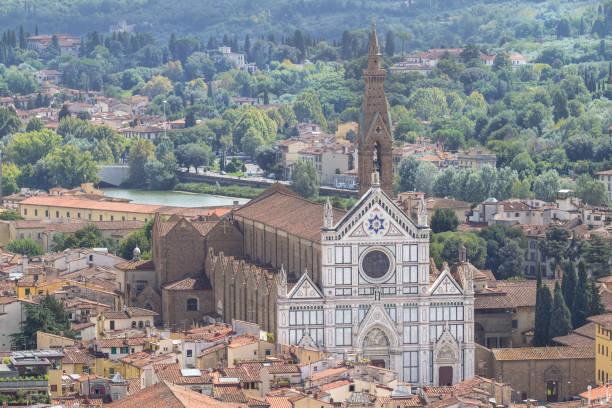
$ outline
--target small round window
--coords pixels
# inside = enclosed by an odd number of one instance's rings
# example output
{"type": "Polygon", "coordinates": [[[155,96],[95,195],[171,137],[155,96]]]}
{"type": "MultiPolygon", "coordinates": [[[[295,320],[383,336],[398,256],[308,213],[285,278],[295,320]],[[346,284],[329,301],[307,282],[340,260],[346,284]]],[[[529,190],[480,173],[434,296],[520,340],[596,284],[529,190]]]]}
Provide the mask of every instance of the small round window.
{"type": "Polygon", "coordinates": [[[391,263],[389,258],[387,254],[380,250],[372,250],[365,255],[362,260],[361,265],[363,272],[369,277],[373,279],[379,279],[386,275],[390,268],[391,263]]]}

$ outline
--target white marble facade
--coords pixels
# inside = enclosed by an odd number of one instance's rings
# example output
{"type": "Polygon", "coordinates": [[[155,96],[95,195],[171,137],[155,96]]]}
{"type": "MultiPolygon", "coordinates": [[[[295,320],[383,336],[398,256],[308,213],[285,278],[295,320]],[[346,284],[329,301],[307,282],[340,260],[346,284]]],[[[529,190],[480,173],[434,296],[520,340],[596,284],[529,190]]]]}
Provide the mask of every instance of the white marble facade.
{"type": "Polygon", "coordinates": [[[349,360],[366,359],[397,372],[400,380],[417,385],[443,385],[459,382],[474,376],[474,296],[470,268],[452,268],[469,271],[461,274],[451,274],[446,266],[433,281],[430,275],[429,240],[430,230],[427,226],[427,217],[424,207],[420,212],[417,225],[382,191],[376,182],[373,186],[341,220],[333,220],[330,206],[326,205],[321,243],[322,265],[322,282],[313,282],[306,272],[291,289],[287,290],[286,279],[281,271],[277,304],[278,338],[281,343],[306,345],[342,355],[349,360]]]}

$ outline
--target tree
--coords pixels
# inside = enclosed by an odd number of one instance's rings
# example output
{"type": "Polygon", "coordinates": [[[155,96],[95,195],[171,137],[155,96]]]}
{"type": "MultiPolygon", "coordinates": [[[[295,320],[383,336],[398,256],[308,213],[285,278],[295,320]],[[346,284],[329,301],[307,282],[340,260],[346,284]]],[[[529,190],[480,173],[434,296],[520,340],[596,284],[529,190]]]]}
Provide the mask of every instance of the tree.
{"type": "Polygon", "coordinates": [[[562,260],[567,257],[567,251],[569,247],[569,242],[571,235],[569,229],[563,226],[552,226],[546,230],[546,238],[544,241],[540,241],[540,249],[546,260],[552,258],[555,260],[555,266],[560,264],[562,260]]]}
{"type": "Polygon", "coordinates": [[[27,164],[34,164],[39,160],[43,158],[60,145],[63,138],[51,130],[45,129],[44,130],[18,134],[14,135],[7,147],[7,158],[11,161],[19,166],[27,164]]]}
{"type": "Polygon", "coordinates": [[[13,194],[19,191],[19,186],[17,180],[21,176],[22,172],[15,164],[6,162],[2,164],[2,181],[1,179],[2,187],[2,194],[5,196],[13,194]]]}
{"type": "Polygon", "coordinates": [[[53,236],[52,250],[58,252],[66,249],[85,248],[107,248],[112,245],[112,240],[103,238],[102,233],[94,224],[89,224],[72,234],[62,233],[53,236]]]}
{"type": "Polygon", "coordinates": [[[509,56],[505,51],[500,51],[502,52],[497,53],[494,59],[493,64],[493,70],[496,71],[506,71],[512,68],[512,62],[509,56]]]}
{"type": "Polygon", "coordinates": [[[578,265],[578,282],[576,287],[574,300],[572,306],[571,312],[572,318],[572,323],[575,330],[587,323],[587,318],[590,314],[590,309],[589,305],[590,301],[590,293],[588,285],[588,279],[585,262],[581,261],[578,265]]]}
{"type": "Polygon", "coordinates": [[[401,161],[400,166],[398,173],[398,185],[400,192],[412,191],[416,191],[416,174],[420,164],[415,157],[409,156],[401,161]]]}
{"type": "Polygon", "coordinates": [[[415,189],[424,193],[428,197],[432,196],[433,188],[434,183],[438,173],[436,166],[432,163],[420,161],[415,176],[415,189]]]}
{"type": "Polygon", "coordinates": [[[319,97],[315,94],[311,92],[304,92],[299,96],[294,105],[293,108],[297,122],[313,122],[319,124],[324,131],[327,131],[327,122],[323,114],[322,108],[319,97]]]}
{"type": "Polygon", "coordinates": [[[553,109],[553,117],[555,122],[557,122],[561,119],[566,118],[570,115],[569,114],[567,103],[567,96],[565,92],[560,89],[556,88],[552,91],[553,109]]]}
{"type": "Polygon", "coordinates": [[[576,292],[577,279],[574,262],[569,261],[564,269],[563,273],[562,286],[561,284],[562,292],[567,306],[571,311],[573,308],[573,304],[576,292]]]}
{"type": "Polygon", "coordinates": [[[0,220],[6,220],[10,221],[15,220],[25,220],[25,217],[21,216],[18,212],[9,210],[5,210],[5,211],[0,212],[0,220]]]}
{"type": "Polygon", "coordinates": [[[431,88],[418,88],[410,97],[407,102],[410,109],[414,109],[416,116],[422,120],[431,120],[446,116],[449,112],[445,94],[440,88],[433,87],[431,88]]]}
{"type": "Polygon", "coordinates": [[[465,246],[467,252],[467,256],[471,263],[478,268],[484,268],[487,253],[486,244],[484,240],[476,234],[469,232],[453,232],[449,231],[432,235],[432,241],[430,245],[431,256],[440,268],[443,262],[454,263],[458,261],[458,250],[461,245],[465,246]]]}
{"type": "Polygon", "coordinates": [[[172,190],[178,181],[176,174],[177,162],[173,153],[169,153],[158,160],[154,157],[147,158],[144,168],[146,178],[145,180],[147,188],[151,190],[172,190]]]}
{"type": "Polygon", "coordinates": [[[40,245],[30,238],[21,238],[10,241],[6,244],[6,248],[9,252],[13,252],[31,257],[36,256],[43,255],[44,251],[40,245]]]}
{"type": "Polygon", "coordinates": [[[510,167],[518,173],[521,179],[527,178],[534,174],[536,167],[536,165],[530,156],[528,152],[522,152],[515,156],[511,162],[510,167]]]}
{"type": "Polygon", "coordinates": [[[39,131],[44,130],[45,126],[44,122],[39,118],[32,118],[27,124],[26,128],[26,132],[39,131]]]}
{"type": "Polygon", "coordinates": [[[548,202],[552,202],[555,201],[558,192],[560,188],[560,180],[559,175],[555,169],[551,169],[535,177],[533,184],[533,189],[536,199],[541,200],[548,202]]]}
{"type": "Polygon", "coordinates": [[[21,324],[21,331],[13,335],[11,341],[14,347],[21,350],[36,349],[37,345],[37,331],[58,335],[69,338],[76,339],[76,334],[71,328],[69,317],[61,301],[57,300],[47,292],[40,304],[36,304],[24,303],[26,318],[21,324]]]}
{"type": "Polygon", "coordinates": [[[454,189],[455,185],[455,181],[456,173],[454,167],[449,166],[440,174],[439,174],[434,183],[433,188],[433,195],[436,197],[448,197],[453,196],[454,189]]]}
{"type": "Polygon", "coordinates": [[[487,257],[485,267],[492,270],[495,275],[498,279],[505,279],[515,276],[522,276],[523,272],[522,262],[527,245],[527,241],[523,232],[520,228],[503,225],[491,225],[481,229],[478,234],[485,240],[487,249],[487,257]]]}
{"type": "Polygon", "coordinates": [[[313,165],[310,161],[302,160],[298,160],[292,173],[292,188],[301,195],[307,198],[318,195],[318,189],[319,189],[317,172],[313,165]]]}
{"type": "Polygon", "coordinates": [[[549,334],[549,329],[553,304],[553,300],[548,286],[542,284],[541,277],[541,267],[538,265],[538,279],[536,299],[535,324],[535,330],[533,342],[533,345],[537,347],[542,347],[548,345],[550,337],[549,334]]]}
{"type": "Polygon", "coordinates": [[[175,153],[178,164],[185,167],[201,167],[210,165],[214,157],[212,151],[209,146],[196,143],[189,143],[178,146],[175,153]]]}
{"type": "Polygon", "coordinates": [[[130,149],[128,155],[128,160],[129,170],[127,183],[133,186],[138,186],[142,187],[145,180],[146,180],[145,165],[147,159],[154,156],[153,151],[153,146],[148,140],[139,139],[130,149]]]}
{"type": "Polygon", "coordinates": [[[434,233],[438,233],[448,231],[456,231],[457,226],[459,225],[459,221],[454,211],[448,208],[439,209],[441,208],[435,210],[435,212],[431,219],[430,227],[434,233]]]}
{"type": "Polygon", "coordinates": [[[9,108],[0,108],[0,138],[12,134],[16,132],[23,127],[23,123],[17,115],[15,110],[11,107],[9,108]]]}
{"type": "Polygon", "coordinates": [[[172,84],[168,78],[160,75],[156,75],[151,78],[144,86],[142,89],[143,94],[153,98],[158,95],[165,95],[173,89],[172,84]]]}
{"type": "Polygon", "coordinates": [[[66,188],[73,188],[87,182],[97,183],[98,179],[97,173],[99,169],[94,160],[90,152],[86,151],[82,152],[76,147],[72,145],[65,145],[60,148],[56,148],[54,151],[50,152],[44,160],[44,165],[50,185],[55,186],[60,186],[66,188]]]}
{"type": "Polygon", "coordinates": [[[61,122],[64,118],[72,116],[68,108],[68,105],[64,104],[60,110],[58,114],[58,122],[61,122]]]}
{"type": "Polygon", "coordinates": [[[587,260],[587,264],[594,278],[598,278],[610,275],[610,260],[612,256],[612,244],[609,239],[597,234],[591,234],[591,239],[587,247],[583,258],[587,260]]]}
{"type": "Polygon", "coordinates": [[[189,111],[188,109],[185,119],[185,128],[187,128],[192,127],[196,125],[196,120],[194,111],[190,109],[189,111]]]}
{"type": "Polygon", "coordinates": [[[277,152],[272,146],[266,145],[268,146],[261,146],[256,149],[254,157],[256,162],[261,169],[269,173],[277,163],[277,152]]]}
{"type": "Polygon", "coordinates": [[[151,251],[151,232],[154,220],[155,219],[151,219],[140,229],[125,236],[119,243],[117,249],[117,255],[125,259],[133,259],[133,252],[136,247],[140,249],[142,259],[150,259],[151,251]]]}
{"type": "Polygon", "coordinates": [[[509,240],[499,249],[499,256],[502,260],[497,270],[496,277],[498,279],[507,279],[517,277],[522,277],[524,274],[523,263],[524,265],[525,252],[515,240],[509,240]]]}
{"type": "Polygon", "coordinates": [[[553,338],[566,335],[570,333],[572,329],[571,318],[571,314],[565,302],[561,288],[558,282],[556,282],[555,287],[553,305],[550,317],[549,338],[549,344],[553,338]]]}
{"type": "Polygon", "coordinates": [[[608,203],[608,199],[605,186],[603,183],[590,177],[589,175],[583,174],[576,180],[576,195],[585,203],[595,206],[600,206],[608,203]]]}
{"type": "Polygon", "coordinates": [[[395,36],[393,32],[394,31],[388,31],[386,34],[385,48],[384,50],[386,55],[390,57],[392,57],[395,53],[395,36]]]}
{"type": "Polygon", "coordinates": [[[601,296],[599,287],[593,278],[589,278],[589,288],[590,298],[589,311],[589,315],[592,316],[598,315],[606,313],[606,310],[601,300],[601,296]]]}

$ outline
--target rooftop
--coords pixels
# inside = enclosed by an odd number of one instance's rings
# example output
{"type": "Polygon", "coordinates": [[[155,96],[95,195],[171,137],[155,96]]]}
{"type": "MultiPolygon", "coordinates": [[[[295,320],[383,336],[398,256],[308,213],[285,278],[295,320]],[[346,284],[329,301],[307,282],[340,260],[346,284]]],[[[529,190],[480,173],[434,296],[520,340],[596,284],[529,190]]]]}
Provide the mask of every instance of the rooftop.
{"type": "Polygon", "coordinates": [[[535,360],[555,360],[578,359],[595,359],[595,348],[590,345],[580,345],[568,347],[563,346],[555,347],[536,347],[514,348],[508,348],[492,349],[491,351],[495,360],[502,361],[535,360]]]}

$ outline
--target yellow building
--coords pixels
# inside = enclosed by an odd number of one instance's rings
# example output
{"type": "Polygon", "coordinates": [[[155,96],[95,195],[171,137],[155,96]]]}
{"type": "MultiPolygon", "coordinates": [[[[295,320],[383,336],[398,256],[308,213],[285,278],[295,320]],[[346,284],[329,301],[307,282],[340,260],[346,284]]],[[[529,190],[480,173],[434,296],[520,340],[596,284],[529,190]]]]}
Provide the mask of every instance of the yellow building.
{"type": "Polygon", "coordinates": [[[50,294],[58,290],[64,286],[65,281],[61,279],[55,279],[48,281],[37,281],[33,282],[25,281],[16,281],[16,289],[17,295],[19,299],[25,299],[30,296],[37,295],[43,295],[48,293],[50,294]]]}
{"type": "Polygon", "coordinates": [[[595,335],[595,379],[597,384],[608,383],[612,378],[612,315],[606,315],[591,316],[587,319],[596,324],[595,335]]]}
{"type": "Polygon", "coordinates": [[[55,219],[69,218],[80,219],[91,221],[148,221],[162,206],[154,205],[136,204],[120,202],[91,200],[78,198],[71,196],[36,196],[25,199],[19,203],[19,213],[28,220],[55,219]]]}

